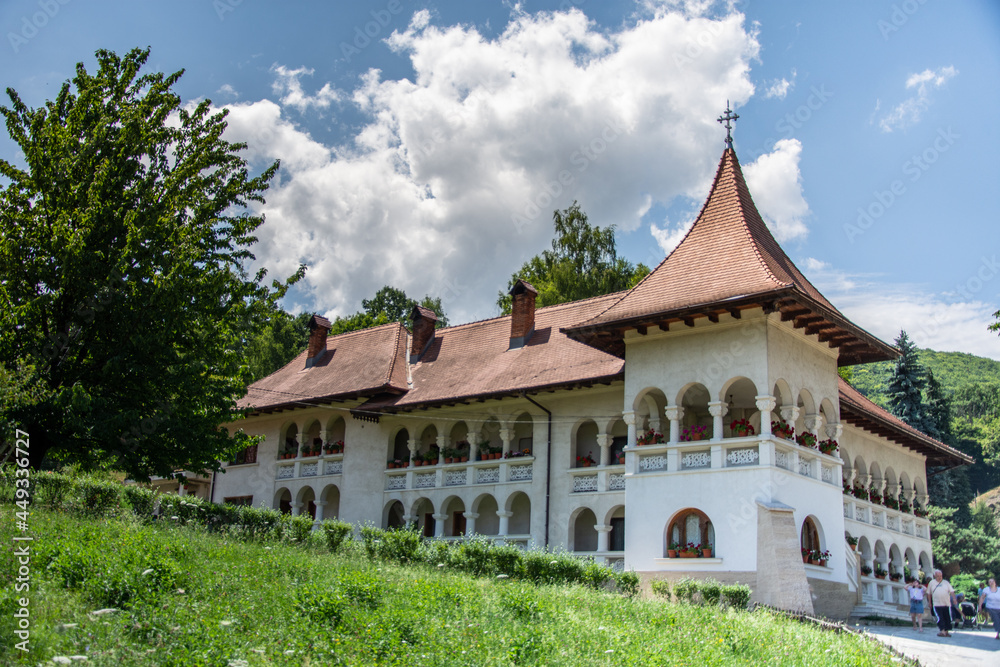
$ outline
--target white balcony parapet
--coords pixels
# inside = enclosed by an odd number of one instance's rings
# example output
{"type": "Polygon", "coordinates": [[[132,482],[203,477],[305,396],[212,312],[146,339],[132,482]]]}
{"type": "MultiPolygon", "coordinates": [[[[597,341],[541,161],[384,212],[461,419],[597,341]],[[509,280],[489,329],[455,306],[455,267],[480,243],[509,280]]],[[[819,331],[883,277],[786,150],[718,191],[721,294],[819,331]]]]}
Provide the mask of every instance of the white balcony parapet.
{"type": "Polygon", "coordinates": [[[573,477],[573,485],[572,490],[574,493],[583,492],[594,492],[598,491],[598,477],[597,473],[592,475],[578,475],[573,477]]]}

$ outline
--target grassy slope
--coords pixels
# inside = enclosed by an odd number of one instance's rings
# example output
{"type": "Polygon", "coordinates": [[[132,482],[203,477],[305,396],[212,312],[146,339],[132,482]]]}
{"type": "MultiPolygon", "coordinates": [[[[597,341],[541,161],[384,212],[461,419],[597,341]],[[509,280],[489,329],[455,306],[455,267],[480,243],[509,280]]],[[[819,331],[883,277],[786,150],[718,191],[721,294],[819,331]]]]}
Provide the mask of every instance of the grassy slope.
{"type": "MultiPolygon", "coordinates": [[[[90,665],[516,665],[741,665],[891,665],[892,657],[874,643],[854,636],[829,633],[764,613],[735,612],[652,600],[635,600],[576,587],[533,586],[522,582],[485,580],[421,565],[403,567],[369,561],[355,549],[336,557],[320,549],[283,544],[246,544],[186,528],[121,521],[90,521],[36,509],[31,516],[34,545],[31,598],[33,651],[27,656],[16,655],[7,641],[0,650],[0,663],[23,659],[29,665],[57,655],[86,654],[90,665]],[[87,613],[117,601],[125,611],[96,617],[87,613]]],[[[12,637],[13,589],[11,570],[4,568],[0,627],[5,637],[12,637]]],[[[0,539],[11,545],[13,522],[9,505],[3,505],[0,539]]]]}

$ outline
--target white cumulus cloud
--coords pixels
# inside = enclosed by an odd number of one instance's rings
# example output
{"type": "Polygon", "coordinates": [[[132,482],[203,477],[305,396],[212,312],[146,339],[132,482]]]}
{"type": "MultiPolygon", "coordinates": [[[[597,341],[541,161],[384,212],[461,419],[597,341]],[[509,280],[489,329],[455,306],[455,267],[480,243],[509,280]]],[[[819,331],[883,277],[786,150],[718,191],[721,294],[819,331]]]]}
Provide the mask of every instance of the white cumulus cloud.
{"type": "Polygon", "coordinates": [[[314,69],[302,67],[297,69],[290,69],[284,66],[275,64],[270,70],[276,75],[272,88],[275,93],[281,96],[280,100],[281,104],[294,107],[301,113],[305,112],[311,107],[326,109],[334,102],[339,100],[339,94],[327,83],[313,95],[306,94],[300,80],[302,76],[313,76],[314,69]]]}
{"type": "Polygon", "coordinates": [[[782,139],[776,143],[772,152],[760,155],[757,160],[743,168],[746,181],[758,209],[773,235],[780,242],[805,238],[808,232],[804,219],[809,213],[809,207],[803,195],[799,163],[802,150],[801,142],[796,139],[782,139]]]}
{"type": "Polygon", "coordinates": [[[721,153],[721,131],[715,120],[726,99],[741,105],[753,94],[749,65],[760,51],[756,36],[739,13],[715,18],[694,15],[688,5],[682,12],[658,6],[618,31],[599,30],[581,11],[516,13],[500,36],[486,37],[470,25],[436,26],[428,13],[417,11],[406,30],[393,33],[386,43],[413,66],[410,78],[391,79],[371,69],[353,90],[305,94],[299,81],[311,71],[274,66],[278,99],[231,105],[231,139],[249,141],[255,161],[283,160],[277,183],[269,190],[256,255],[276,275],[288,275],[301,261],[310,267],[295,296],[303,307],[333,316],[352,313],[379,288],[389,283],[418,298],[426,294],[441,296],[448,316],[456,322],[493,315],[496,293],[521,263],[550,245],[552,211],[578,201],[594,223],[634,231],[652,204],[680,196],[703,197],[721,153]],[[288,111],[321,108],[334,102],[354,105],[366,120],[351,142],[327,146],[310,136],[288,111]]]}
{"type": "Polygon", "coordinates": [[[915,94],[900,103],[879,120],[879,125],[883,132],[891,132],[898,129],[903,129],[917,123],[925,110],[931,105],[932,91],[941,87],[949,80],[959,73],[952,65],[934,70],[928,69],[919,73],[911,74],[907,79],[905,85],[907,90],[915,89],[915,94]]]}

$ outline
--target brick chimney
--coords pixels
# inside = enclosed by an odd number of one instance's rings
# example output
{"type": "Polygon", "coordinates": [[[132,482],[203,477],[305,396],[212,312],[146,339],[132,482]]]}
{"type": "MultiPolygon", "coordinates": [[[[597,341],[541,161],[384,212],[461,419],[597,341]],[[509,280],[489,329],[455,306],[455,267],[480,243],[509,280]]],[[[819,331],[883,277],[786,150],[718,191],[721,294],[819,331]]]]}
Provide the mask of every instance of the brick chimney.
{"type": "Polygon", "coordinates": [[[327,336],[331,328],[331,324],[327,318],[314,314],[311,318],[308,325],[310,330],[310,335],[307,349],[306,368],[310,368],[321,360],[326,351],[326,346],[327,336]]]}
{"type": "Polygon", "coordinates": [[[409,359],[409,363],[416,363],[433,341],[438,317],[432,310],[416,305],[411,312],[412,328],[412,338],[409,359]]]}
{"type": "Polygon", "coordinates": [[[534,330],[535,303],[537,294],[537,290],[530,284],[522,280],[518,280],[509,292],[512,297],[512,305],[511,328],[509,349],[516,349],[524,346],[530,337],[534,330]]]}

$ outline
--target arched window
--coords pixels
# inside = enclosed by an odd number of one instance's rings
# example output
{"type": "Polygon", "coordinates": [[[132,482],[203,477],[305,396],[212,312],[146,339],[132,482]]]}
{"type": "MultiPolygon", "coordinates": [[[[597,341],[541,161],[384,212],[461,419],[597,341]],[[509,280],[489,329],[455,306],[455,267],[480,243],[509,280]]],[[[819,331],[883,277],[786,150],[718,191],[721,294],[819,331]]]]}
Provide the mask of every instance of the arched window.
{"type": "Polygon", "coordinates": [[[804,553],[818,552],[822,551],[819,532],[814,521],[811,517],[807,517],[803,523],[800,536],[800,543],[804,553]]]}
{"type": "Polygon", "coordinates": [[[700,549],[715,548],[714,528],[710,519],[702,511],[691,508],[687,508],[676,514],[670,523],[667,534],[668,544],[675,544],[684,545],[689,544],[700,545],[700,549]]]}

